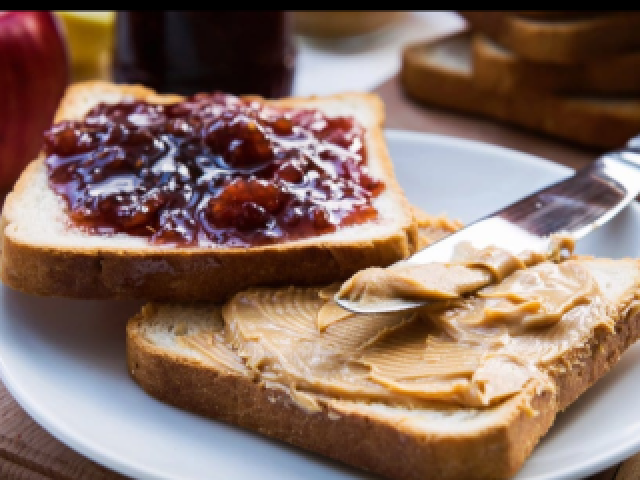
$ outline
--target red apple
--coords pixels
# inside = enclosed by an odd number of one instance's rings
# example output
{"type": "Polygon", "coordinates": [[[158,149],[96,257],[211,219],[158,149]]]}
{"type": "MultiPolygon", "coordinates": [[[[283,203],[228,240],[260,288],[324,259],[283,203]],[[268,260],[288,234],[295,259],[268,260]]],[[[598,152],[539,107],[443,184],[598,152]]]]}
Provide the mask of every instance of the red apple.
{"type": "Polygon", "coordinates": [[[27,164],[36,156],[42,145],[44,132],[51,124],[55,111],[66,88],[70,81],[70,61],[66,41],[57,19],[51,11],[0,11],[0,189],[5,190],[11,187],[27,164]]]}

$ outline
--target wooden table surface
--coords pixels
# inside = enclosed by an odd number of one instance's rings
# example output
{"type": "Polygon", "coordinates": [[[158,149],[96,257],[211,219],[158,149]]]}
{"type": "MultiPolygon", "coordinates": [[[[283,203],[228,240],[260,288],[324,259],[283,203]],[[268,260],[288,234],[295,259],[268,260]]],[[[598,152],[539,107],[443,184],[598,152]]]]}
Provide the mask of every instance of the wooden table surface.
{"type": "MultiPolygon", "coordinates": [[[[416,104],[406,98],[395,76],[376,89],[384,101],[387,109],[387,127],[408,130],[443,134],[486,142],[530,153],[575,168],[587,165],[599,152],[576,147],[547,137],[495,122],[416,104]]],[[[61,479],[100,479],[111,480],[125,478],[78,454],[55,439],[32,420],[12,398],[5,388],[0,383],[0,478],[37,480],[50,478],[61,479]]],[[[640,478],[640,454],[623,463],[589,478],[589,480],[628,480],[640,478]]]]}

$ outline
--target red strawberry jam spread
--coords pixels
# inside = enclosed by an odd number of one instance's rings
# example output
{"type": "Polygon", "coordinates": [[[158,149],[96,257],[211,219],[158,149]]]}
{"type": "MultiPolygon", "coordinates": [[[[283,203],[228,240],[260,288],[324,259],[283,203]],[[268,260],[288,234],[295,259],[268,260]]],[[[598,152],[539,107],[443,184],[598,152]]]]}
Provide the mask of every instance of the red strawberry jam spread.
{"type": "Polygon", "coordinates": [[[197,94],[178,104],[162,105],[136,101],[97,105],[80,121],[64,121],[53,126],[45,134],[46,163],[51,188],[65,199],[73,224],[90,232],[101,234],[125,233],[148,238],[151,244],[249,246],[272,244],[331,232],[343,226],[361,223],[378,217],[372,202],[384,189],[384,184],[369,175],[363,128],[351,117],[330,117],[315,109],[277,108],[226,94],[197,94]]]}

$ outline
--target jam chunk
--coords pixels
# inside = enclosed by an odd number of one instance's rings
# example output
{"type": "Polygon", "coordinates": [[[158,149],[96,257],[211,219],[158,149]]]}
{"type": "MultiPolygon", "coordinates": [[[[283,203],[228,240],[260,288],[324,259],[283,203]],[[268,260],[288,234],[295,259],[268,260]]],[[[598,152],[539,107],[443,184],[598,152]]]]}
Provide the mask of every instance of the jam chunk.
{"type": "Polygon", "coordinates": [[[343,226],[366,222],[378,216],[372,200],[384,190],[384,184],[369,176],[363,127],[350,117],[329,117],[316,109],[283,109],[221,93],[195,95],[178,104],[161,105],[138,101],[96,105],[82,120],[57,123],[45,132],[45,158],[51,188],[65,199],[73,225],[93,233],[104,234],[124,233],[148,238],[152,244],[254,246],[299,239],[331,232],[343,226]]]}

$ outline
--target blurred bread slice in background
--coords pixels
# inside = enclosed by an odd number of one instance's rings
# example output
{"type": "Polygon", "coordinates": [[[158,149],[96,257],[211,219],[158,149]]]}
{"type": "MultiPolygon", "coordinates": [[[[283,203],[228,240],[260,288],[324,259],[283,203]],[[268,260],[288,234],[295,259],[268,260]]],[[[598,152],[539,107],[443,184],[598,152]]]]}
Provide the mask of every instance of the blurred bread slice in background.
{"type": "Polygon", "coordinates": [[[640,97],[609,97],[590,95],[557,94],[531,89],[521,89],[508,93],[479,88],[475,81],[471,45],[474,31],[461,31],[435,40],[410,45],[405,48],[402,61],[401,82],[406,93],[419,102],[429,105],[487,117],[552,136],[584,146],[596,149],[610,149],[619,148],[640,131],[640,97]]]}
{"type": "Polygon", "coordinates": [[[640,12],[606,11],[457,11],[466,23],[466,29],[445,37],[406,46],[403,52],[401,82],[406,93],[420,103],[485,117],[550,136],[579,146],[602,151],[620,148],[640,131],[640,12]]]}
{"type": "Polygon", "coordinates": [[[640,48],[640,11],[612,11],[570,18],[533,18],[514,11],[457,11],[467,21],[471,29],[485,34],[517,55],[527,60],[562,64],[589,61],[615,54],[620,54],[640,48]]]}
{"type": "Polygon", "coordinates": [[[559,64],[529,61],[515,54],[507,48],[499,44],[483,33],[475,32],[472,41],[472,60],[474,72],[474,82],[481,88],[509,93],[522,88],[535,89],[556,92],[604,94],[640,94],[640,50],[617,55],[596,58],[595,60],[573,64],[559,64]]]}

